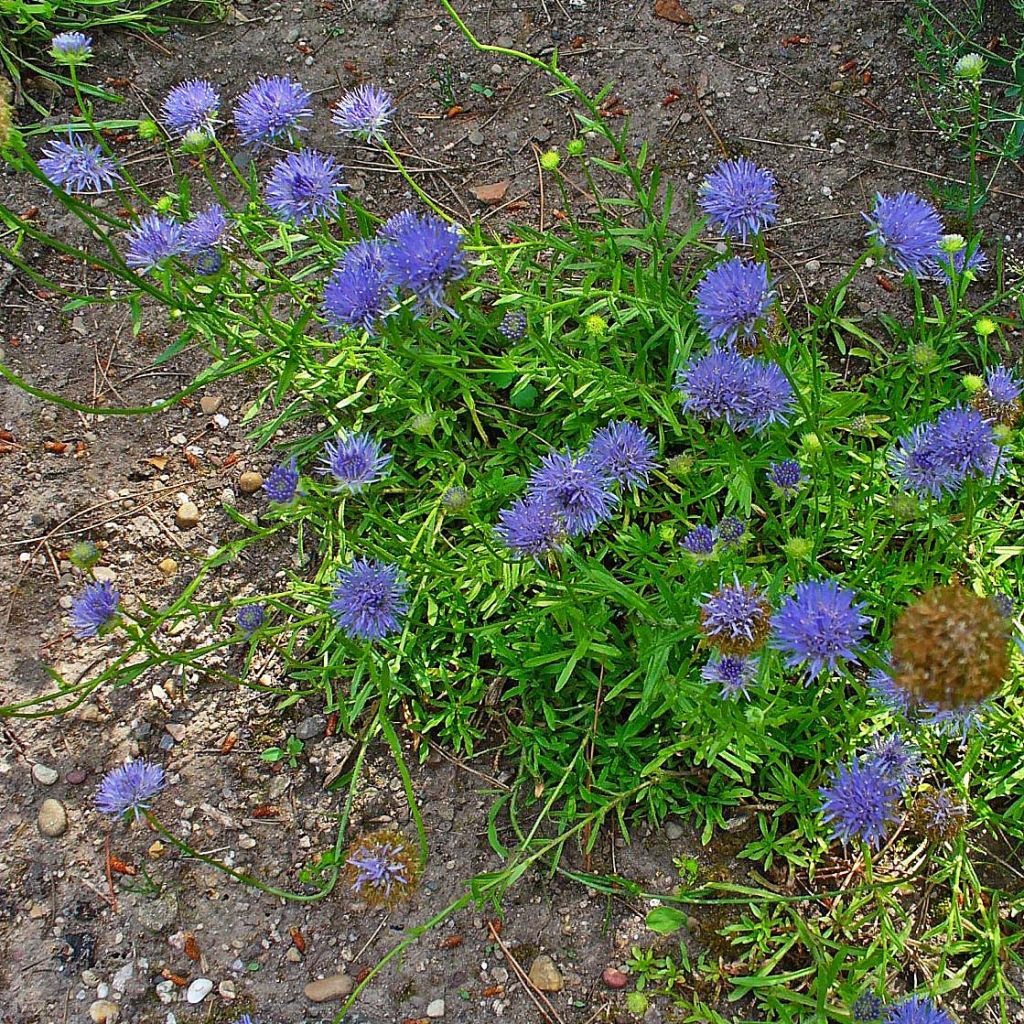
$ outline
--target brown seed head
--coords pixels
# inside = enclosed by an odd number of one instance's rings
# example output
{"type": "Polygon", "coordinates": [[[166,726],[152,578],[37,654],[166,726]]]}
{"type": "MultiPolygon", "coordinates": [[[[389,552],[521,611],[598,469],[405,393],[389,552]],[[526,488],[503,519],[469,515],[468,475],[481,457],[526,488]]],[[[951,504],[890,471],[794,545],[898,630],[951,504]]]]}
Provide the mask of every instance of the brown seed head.
{"type": "Polygon", "coordinates": [[[983,387],[971,397],[971,403],[982,416],[991,421],[1005,426],[1012,429],[1018,425],[1024,417],[1024,405],[1019,398],[1008,401],[1001,401],[994,399],[987,387],[983,387]]]}
{"type": "Polygon", "coordinates": [[[952,842],[966,827],[968,816],[967,807],[957,799],[956,795],[946,790],[933,790],[918,795],[914,801],[911,813],[911,821],[915,831],[933,843],[952,842]]]}
{"type": "Polygon", "coordinates": [[[371,907],[393,907],[414,890],[419,880],[420,862],[415,847],[401,834],[393,830],[383,829],[358,837],[346,851],[341,878],[354,895],[362,899],[371,907]]]}
{"type": "Polygon", "coordinates": [[[918,699],[945,709],[978,703],[1001,687],[1009,672],[1009,623],[994,600],[980,597],[964,587],[946,586],[933,589],[903,611],[894,625],[892,644],[893,680],[918,699]]]}

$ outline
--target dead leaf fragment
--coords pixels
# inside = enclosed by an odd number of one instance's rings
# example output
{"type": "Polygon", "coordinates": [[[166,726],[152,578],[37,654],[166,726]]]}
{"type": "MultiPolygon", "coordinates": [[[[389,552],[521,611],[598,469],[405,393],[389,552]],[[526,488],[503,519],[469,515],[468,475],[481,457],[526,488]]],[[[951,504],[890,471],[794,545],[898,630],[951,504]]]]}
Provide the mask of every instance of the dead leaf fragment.
{"type": "Polygon", "coordinates": [[[655,16],[675,24],[688,25],[694,25],[694,19],[687,9],[682,6],[678,0],[655,0],[654,10],[655,16]]]}
{"type": "Polygon", "coordinates": [[[155,456],[146,459],[145,461],[155,467],[159,471],[163,471],[166,467],[168,463],[168,458],[164,456],[155,456]]]}
{"type": "Polygon", "coordinates": [[[510,182],[506,179],[493,184],[480,185],[471,187],[470,190],[474,197],[479,201],[488,204],[496,204],[501,202],[507,193],[510,182]]]}

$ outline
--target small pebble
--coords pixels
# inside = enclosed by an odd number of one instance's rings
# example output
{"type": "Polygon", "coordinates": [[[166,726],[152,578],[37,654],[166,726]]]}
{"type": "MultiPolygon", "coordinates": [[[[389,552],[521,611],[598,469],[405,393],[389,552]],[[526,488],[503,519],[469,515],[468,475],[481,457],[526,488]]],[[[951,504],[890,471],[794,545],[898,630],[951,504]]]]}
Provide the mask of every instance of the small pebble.
{"type": "Polygon", "coordinates": [[[223,980],[218,986],[218,992],[222,999],[230,1002],[236,998],[236,988],[234,982],[230,980],[223,980]]]}
{"type": "Polygon", "coordinates": [[[252,494],[258,491],[262,486],[263,482],[263,478],[259,472],[249,471],[241,474],[239,481],[239,489],[245,494],[252,494]]]}
{"type": "Polygon", "coordinates": [[[628,976],[623,972],[613,967],[607,967],[602,973],[602,980],[607,987],[613,989],[620,989],[625,988],[628,983],[628,976]]]}
{"type": "Polygon", "coordinates": [[[804,266],[809,273],[816,273],[821,269],[821,265],[820,261],[816,259],[813,259],[806,262],[804,266]]]}
{"type": "Polygon", "coordinates": [[[436,1019],[444,1017],[445,1013],[445,1000],[441,998],[430,1001],[426,1009],[426,1014],[428,1018],[436,1019]]]}
{"type": "Polygon", "coordinates": [[[199,509],[192,501],[185,501],[177,510],[175,514],[175,521],[177,526],[181,529],[189,529],[194,527],[199,523],[200,517],[199,509]]]}
{"type": "Polygon", "coordinates": [[[32,766],[32,775],[35,781],[44,786],[50,786],[55,784],[59,778],[59,773],[53,768],[38,762],[32,766]]]}
{"type": "Polygon", "coordinates": [[[201,412],[205,415],[212,415],[219,410],[223,402],[223,397],[219,396],[204,396],[200,401],[201,412]]]}
{"type": "Polygon", "coordinates": [[[325,1002],[334,999],[343,998],[351,993],[353,986],[353,979],[345,973],[339,973],[307,984],[304,988],[304,993],[307,999],[315,1003],[325,1002]]]}
{"type": "Polygon", "coordinates": [[[205,978],[196,978],[188,987],[186,994],[186,999],[189,1004],[196,1005],[202,1002],[206,997],[213,990],[214,984],[212,980],[205,978]]]}
{"type": "Polygon", "coordinates": [[[77,768],[67,772],[66,780],[69,784],[78,785],[84,782],[87,776],[86,772],[81,769],[77,768]]]}
{"type": "Polygon", "coordinates": [[[288,948],[285,959],[292,963],[300,963],[302,960],[302,955],[298,949],[294,946],[288,948]]]}
{"type": "Polygon", "coordinates": [[[467,137],[467,141],[472,145],[479,146],[483,144],[485,140],[483,133],[478,130],[472,130],[467,137]]]}
{"type": "Polygon", "coordinates": [[[184,741],[186,734],[186,727],[179,723],[167,723],[165,726],[166,731],[176,742],[180,743],[184,741]]]}
{"type": "Polygon", "coordinates": [[[61,802],[53,798],[48,798],[41,804],[38,814],[37,823],[39,830],[43,835],[53,838],[61,837],[67,830],[68,822],[66,810],[61,802]]]}
{"type": "Polygon", "coordinates": [[[169,578],[174,576],[178,569],[178,564],[173,558],[167,557],[162,560],[158,566],[160,572],[165,576],[169,578]]]}
{"type": "Polygon", "coordinates": [[[564,978],[550,956],[546,954],[541,954],[534,959],[529,971],[529,979],[538,990],[544,992],[558,992],[563,990],[565,986],[564,978]]]}

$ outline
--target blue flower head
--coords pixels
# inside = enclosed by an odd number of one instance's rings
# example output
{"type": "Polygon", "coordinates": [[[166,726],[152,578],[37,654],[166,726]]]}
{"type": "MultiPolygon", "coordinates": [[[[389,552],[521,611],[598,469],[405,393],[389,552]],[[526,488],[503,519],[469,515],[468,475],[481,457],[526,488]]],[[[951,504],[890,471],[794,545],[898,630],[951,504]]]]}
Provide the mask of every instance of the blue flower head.
{"type": "Polygon", "coordinates": [[[114,187],[122,179],[116,160],[105,155],[99,145],[91,144],[72,135],[66,140],[51,140],[43,149],[43,158],[39,160],[39,168],[50,181],[71,193],[98,193],[114,187]]]}
{"type": "Polygon", "coordinates": [[[149,807],[151,802],[165,786],[165,772],[160,765],[144,760],[134,760],[112,770],[105,775],[96,793],[95,801],[97,809],[102,813],[117,817],[124,817],[130,813],[137,821],[149,807]]]}
{"type": "Polygon", "coordinates": [[[218,203],[214,203],[184,225],[184,252],[189,255],[196,256],[217,246],[222,240],[227,230],[228,222],[224,208],[218,203]]]}
{"type": "Polygon", "coordinates": [[[520,340],[525,336],[528,325],[526,313],[520,310],[509,310],[504,315],[498,329],[506,340],[512,342],[520,340]]]}
{"type": "Polygon", "coordinates": [[[1001,366],[997,366],[989,370],[986,376],[984,386],[972,396],[972,404],[985,419],[1012,429],[1019,423],[1024,415],[1024,404],[1021,400],[1022,388],[1021,380],[1014,371],[1001,366]]]}
{"type": "Polygon", "coordinates": [[[394,290],[388,277],[380,244],[373,240],[360,240],[347,249],[342,259],[336,266],[324,289],[324,314],[329,323],[336,327],[358,327],[373,335],[379,320],[385,316],[394,300],[394,290]]]}
{"type": "Polygon", "coordinates": [[[715,170],[704,179],[699,188],[699,204],[713,226],[719,227],[724,234],[747,242],[751,236],[759,234],[775,222],[778,209],[774,175],[769,171],[760,168],[750,160],[742,157],[734,160],[722,161],[715,170]]]}
{"type": "Polygon", "coordinates": [[[866,760],[873,762],[888,776],[901,794],[917,779],[921,770],[921,756],[919,751],[901,738],[897,733],[886,738],[876,737],[872,745],[864,756],[866,760]]]}
{"type": "Polygon", "coordinates": [[[300,477],[297,467],[297,460],[294,456],[286,463],[281,463],[273,468],[263,482],[262,487],[268,499],[274,502],[284,504],[292,501],[295,496],[300,477]]]}
{"type": "Polygon", "coordinates": [[[541,465],[531,477],[528,489],[528,497],[547,506],[562,518],[568,536],[577,536],[589,533],[612,515],[618,499],[610,487],[610,479],[592,457],[586,456],[577,458],[568,453],[552,452],[543,457],[541,465]]]}
{"type": "Polygon", "coordinates": [[[851,1011],[853,1019],[856,1024],[875,1024],[881,1017],[884,1006],[883,999],[871,991],[865,991],[854,1001],[851,1011]]]}
{"type": "Polygon", "coordinates": [[[775,646],[782,651],[786,664],[791,668],[806,666],[809,680],[817,678],[823,670],[835,671],[841,662],[857,658],[869,618],[861,614],[862,604],[856,603],[854,592],[840,587],[832,580],[811,580],[798,584],[792,595],[786,598],[773,620],[775,646]]]}
{"type": "Polygon", "coordinates": [[[69,65],[87,62],[92,53],[92,38],[78,31],[68,31],[54,35],[51,41],[51,54],[56,62],[69,65]]]}
{"type": "Polygon", "coordinates": [[[90,584],[72,602],[71,617],[75,630],[75,637],[82,638],[95,636],[112,624],[118,613],[120,596],[109,580],[90,584]]]}
{"type": "Polygon", "coordinates": [[[862,841],[877,849],[880,845],[888,827],[897,818],[898,789],[877,762],[855,759],[850,766],[840,765],[827,786],[821,787],[823,819],[833,827],[833,837],[842,841],[844,845],[852,841],[862,841]]]}
{"type": "Polygon", "coordinates": [[[406,290],[415,296],[418,303],[448,309],[444,294],[447,283],[465,276],[466,270],[461,231],[432,214],[419,216],[408,210],[391,217],[380,230],[379,236],[383,246],[385,264],[388,276],[394,286],[406,290]]]}
{"type": "Polygon", "coordinates": [[[495,530],[497,537],[512,554],[520,558],[529,556],[536,559],[559,548],[565,533],[562,517],[548,502],[534,498],[518,499],[513,505],[499,512],[499,522],[495,530]]]}
{"type": "Polygon", "coordinates": [[[358,86],[344,95],[335,108],[331,122],[336,125],[341,133],[367,142],[382,143],[385,139],[385,132],[395,111],[394,101],[391,94],[371,84],[367,83],[358,86]]]}
{"type": "Polygon", "coordinates": [[[771,465],[767,474],[770,485],[780,494],[787,497],[793,496],[799,491],[802,481],[801,467],[797,461],[788,459],[771,465]]]}
{"type": "Polygon", "coordinates": [[[921,497],[929,496],[937,498],[958,488],[962,481],[945,458],[941,448],[935,423],[916,425],[908,434],[901,437],[889,457],[890,468],[904,490],[911,491],[921,497]]]}
{"type": "Polygon", "coordinates": [[[218,119],[221,98],[211,83],[201,79],[190,79],[172,88],[165,98],[161,108],[162,122],[170,135],[183,136],[190,132],[199,132],[209,137],[213,136],[218,119]]]}
{"type": "Polygon", "coordinates": [[[684,410],[704,421],[722,420],[735,429],[745,422],[749,411],[747,360],[732,349],[715,348],[705,355],[693,358],[679,370],[676,387],[682,393],[684,410]]]}
{"type": "Polygon", "coordinates": [[[600,472],[626,487],[647,488],[649,475],[658,465],[656,443],[646,430],[628,421],[613,421],[596,432],[587,449],[587,455],[594,460],[600,472]]]}
{"type": "Polygon", "coordinates": [[[790,383],[779,366],[774,362],[758,359],[748,359],[747,364],[747,382],[748,408],[741,425],[757,433],[774,423],[786,423],[792,413],[795,401],[790,383]]]}
{"type": "Polygon", "coordinates": [[[703,278],[696,288],[696,316],[708,336],[715,343],[732,344],[741,338],[748,339],[754,334],[757,326],[770,312],[775,296],[769,284],[767,267],[763,264],[750,262],[734,257],[715,266],[703,278]]]}
{"type": "Polygon", "coordinates": [[[272,168],[265,190],[265,200],[268,207],[284,221],[298,225],[308,220],[336,215],[340,206],[339,193],[343,187],[341,166],[331,157],[310,149],[304,149],[297,153],[290,153],[272,168]]]}
{"type": "Polygon", "coordinates": [[[952,1019],[943,1011],[937,1008],[930,998],[915,995],[900,1003],[887,1009],[884,1020],[885,1024],[953,1024],[952,1019]]]}
{"type": "Polygon", "coordinates": [[[717,685],[721,696],[726,699],[732,699],[740,696],[749,697],[748,688],[756,677],[758,669],[758,659],[754,657],[747,657],[728,655],[716,655],[702,668],[702,679],[708,683],[717,685]]]}
{"type": "Polygon", "coordinates": [[[124,260],[128,266],[142,273],[154,268],[169,259],[184,253],[186,242],[186,233],[184,228],[173,219],[156,214],[151,214],[144,217],[132,228],[127,237],[128,247],[124,260]]]}
{"type": "Polygon", "coordinates": [[[871,214],[862,214],[869,226],[868,237],[872,243],[882,248],[891,263],[901,270],[908,271],[917,277],[929,276],[941,255],[939,244],[943,234],[941,219],[933,206],[912,193],[904,191],[894,196],[876,194],[875,207],[871,214]]]}
{"type": "Polygon", "coordinates": [[[368,485],[381,479],[391,461],[391,455],[383,452],[381,444],[366,432],[341,434],[336,442],[327,442],[321,462],[322,469],[333,477],[336,483],[335,489],[340,492],[354,494],[360,492],[368,485]]]}
{"type": "Polygon", "coordinates": [[[717,525],[716,538],[722,548],[728,549],[738,547],[746,535],[746,524],[736,516],[727,516],[717,525]]]}
{"type": "Polygon", "coordinates": [[[329,605],[340,629],[352,639],[378,640],[398,631],[401,626],[401,620],[408,607],[405,597],[407,587],[396,566],[364,559],[356,559],[350,566],[338,572],[333,601],[329,605]]]}
{"type": "Polygon", "coordinates": [[[709,558],[713,554],[716,537],[715,531],[704,524],[698,524],[683,537],[681,544],[684,550],[698,559],[709,558]]]}
{"type": "Polygon", "coordinates": [[[250,636],[263,625],[266,619],[266,613],[264,607],[260,604],[250,604],[238,608],[236,615],[237,623],[244,634],[250,636]]]}
{"type": "Polygon", "coordinates": [[[933,276],[945,281],[951,281],[953,276],[950,272],[950,267],[959,276],[969,271],[973,280],[989,270],[990,262],[986,254],[979,244],[972,247],[968,245],[958,250],[950,256],[943,252],[938,262],[937,272],[933,276]]]}
{"type": "Polygon", "coordinates": [[[284,141],[291,141],[297,131],[305,130],[300,119],[312,116],[311,95],[301,84],[286,77],[273,76],[260,78],[238,99],[234,114],[235,125],[245,145],[257,148],[284,141]]]}
{"type": "Polygon", "coordinates": [[[750,654],[762,647],[769,634],[771,626],[771,603],[757,586],[741,584],[737,578],[731,583],[724,584],[714,593],[705,595],[700,607],[700,630],[709,644],[724,654],[739,655],[750,654]]]}

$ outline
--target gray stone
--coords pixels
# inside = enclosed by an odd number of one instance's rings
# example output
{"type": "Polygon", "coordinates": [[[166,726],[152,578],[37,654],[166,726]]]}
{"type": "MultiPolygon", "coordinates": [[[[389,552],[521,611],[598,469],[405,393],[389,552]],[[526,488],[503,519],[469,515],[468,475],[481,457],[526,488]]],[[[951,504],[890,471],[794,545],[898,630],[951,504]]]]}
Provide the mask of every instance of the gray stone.
{"type": "Polygon", "coordinates": [[[201,410],[204,415],[212,415],[219,411],[223,402],[223,396],[205,396],[200,399],[200,404],[201,410]]]}
{"type": "Polygon", "coordinates": [[[35,781],[41,785],[46,786],[54,785],[59,780],[59,773],[51,767],[40,762],[38,762],[32,766],[32,775],[35,781]]]}
{"type": "Polygon", "coordinates": [[[445,1014],[445,1000],[442,998],[431,1000],[426,1009],[426,1016],[433,1019],[442,1018],[445,1014]]]}
{"type": "Polygon", "coordinates": [[[67,813],[62,802],[53,798],[48,798],[42,802],[38,813],[37,824],[40,832],[47,837],[54,838],[60,837],[67,831],[68,825],[67,813]]]}
{"type": "Polygon", "coordinates": [[[471,145],[478,146],[483,145],[485,138],[482,132],[478,130],[472,130],[467,137],[467,140],[471,145]]]}
{"type": "Polygon", "coordinates": [[[546,127],[540,127],[534,132],[533,137],[534,140],[540,143],[546,143],[551,139],[552,133],[550,129],[546,127]]]}
{"type": "Polygon", "coordinates": [[[186,994],[186,999],[189,1004],[194,1005],[199,1005],[213,989],[214,985],[213,981],[207,978],[196,978],[188,987],[186,994]]]}
{"type": "Polygon", "coordinates": [[[684,830],[682,826],[676,822],[672,821],[667,821],[664,827],[666,836],[671,841],[679,840],[684,835],[684,830]]]}
{"type": "Polygon", "coordinates": [[[298,41],[302,31],[297,27],[292,27],[285,36],[285,43],[294,43],[298,41]]]}
{"type": "Polygon", "coordinates": [[[326,734],[327,722],[326,718],[322,715],[317,714],[309,717],[299,722],[295,730],[295,735],[300,741],[307,742],[317,740],[321,738],[326,734]]]}

